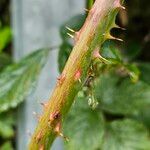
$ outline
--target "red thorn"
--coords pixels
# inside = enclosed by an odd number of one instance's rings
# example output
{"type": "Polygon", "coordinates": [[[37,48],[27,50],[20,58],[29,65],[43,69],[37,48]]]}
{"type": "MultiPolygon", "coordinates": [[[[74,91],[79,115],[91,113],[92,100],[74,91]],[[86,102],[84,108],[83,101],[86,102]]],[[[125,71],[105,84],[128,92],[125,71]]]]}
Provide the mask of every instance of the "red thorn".
{"type": "Polygon", "coordinates": [[[77,70],[75,74],[75,79],[74,77],[75,81],[76,81],[80,80],[81,76],[81,70],[79,70],[81,69],[77,70]]]}
{"type": "Polygon", "coordinates": [[[67,74],[63,73],[57,78],[58,81],[58,85],[62,85],[65,79],[66,79],[66,75],[67,74]]]}
{"type": "Polygon", "coordinates": [[[57,111],[55,112],[50,114],[49,121],[54,121],[54,120],[59,118],[60,116],[60,115],[59,111],[57,111]]]}

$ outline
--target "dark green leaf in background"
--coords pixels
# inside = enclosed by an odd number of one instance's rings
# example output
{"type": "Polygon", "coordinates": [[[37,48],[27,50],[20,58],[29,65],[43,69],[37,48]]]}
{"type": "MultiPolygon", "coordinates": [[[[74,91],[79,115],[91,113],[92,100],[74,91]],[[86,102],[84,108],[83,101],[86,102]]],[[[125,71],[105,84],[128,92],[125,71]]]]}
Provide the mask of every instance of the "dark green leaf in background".
{"type": "Polygon", "coordinates": [[[65,120],[64,131],[65,135],[69,137],[69,142],[65,142],[65,150],[94,150],[99,149],[102,143],[102,139],[104,132],[104,124],[103,119],[101,114],[95,110],[92,110],[88,105],[86,99],[82,98],[78,98],[77,97],[76,102],[72,107],[73,107],[66,121],[65,120]]]}
{"type": "Polygon", "coordinates": [[[121,54],[119,50],[113,41],[108,41],[104,42],[104,43],[100,51],[101,55],[105,58],[109,60],[114,62],[115,63],[121,63],[122,62],[122,58],[121,54]]]}
{"type": "Polygon", "coordinates": [[[0,137],[4,138],[4,139],[13,137],[14,135],[14,131],[13,127],[15,124],[15,118],[14,113],[10,112],[12,113],[1,113],[0,116],[0,137]]]}
{"type": "Polygon", "coordinates": [[[138,65],[140,69],[141,73],[141,77],[140,75],[141,80],[150,85],[150,63],[146,62],[148,63],[141,63],[138,65]]]}
{"type": "Polygon", "coordinates": [[[58,60],[59,70],[61,73],[65,65],[70,54],[72,50],[72,45],[68,44],[70,43],[65,43],[65,42],[61,44],[59,51],[58,60]]]}
{"type": "Polygon", "coordinates": [[[10,64],[12,63],[12,59],[11,58],[8,54],[4,53],[0,53],[0,71],[10,64]]]}
{"type": "Polygon", "coordinates": [[[11,142],[10,141],[6,141],[0,148],[0,150],[13,150],[13,147],[11,142]]]}
{"type": "Polygon", "coordinates": [[[45,50],[43,49],[35,52],[28,56],[23,59],[18,63],[11,65],[4,70],[3,71],[0,75],[0,112],[2,112],[8,110],[9,108],[13,108],[15,107],[24,100],[24,99],[35,86],[37,84],[35,84],[41,70],[46,61],[46,59],[48,55],[49,50],[45,50]]]}
{"type": "Polygon", "coordinates": [[[116,75],[110,73],[106,73],[102,75],[95,81],[95,84],[94,91],[96,99],[99,101],[100,107],[106,111],[116,114],[124,114],[122,115],[136,114],[138,113],[144,108],[148,105],[150,105],[150,86],[147,84],[141,81],[136,82],[138,83],[133,83],[127,78],[121,78],[116,75]]]}
{"type": "Polygon", "coordinates": [[[107,129],[106,127],[105,135],[103,141],[104,141],[102,146],[101,150],[150,150],[150,146],[149,135],[148,131],[143,125],[138,122],[132,120],[126,119],[124,120],[122,120],[114,121],[108,125],[107,129]]]}

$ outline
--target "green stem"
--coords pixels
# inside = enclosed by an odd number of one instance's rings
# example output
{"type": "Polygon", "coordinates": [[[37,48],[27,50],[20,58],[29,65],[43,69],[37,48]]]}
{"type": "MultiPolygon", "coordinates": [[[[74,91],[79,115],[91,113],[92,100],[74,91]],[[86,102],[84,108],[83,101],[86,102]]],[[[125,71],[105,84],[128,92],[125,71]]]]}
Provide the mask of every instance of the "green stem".
{"type": "Polygon", "coordinates": [[[82,28],[76,34],[76,43],[62,73],[58,80],[57,84],[54,90],[48,103],[44,105],[44,111],[40,119],[36,129],[33,135],[29,145],[29,150],[48,150],[57,136],[64,136],[61,132],[61,124],[64,118],[67,114],[73,102],[75,97],[85,81],[88,74],[88,71],[90,67],[91,62],[93,59],[93,52],[96,48],[101,46],[106,39],[111,39],[110,32],[111,28],[115,27],[115,18],[118,11],[121,7],[119,0],[96,0],[91,10],[90,10],[86,20],[82,28]]]}

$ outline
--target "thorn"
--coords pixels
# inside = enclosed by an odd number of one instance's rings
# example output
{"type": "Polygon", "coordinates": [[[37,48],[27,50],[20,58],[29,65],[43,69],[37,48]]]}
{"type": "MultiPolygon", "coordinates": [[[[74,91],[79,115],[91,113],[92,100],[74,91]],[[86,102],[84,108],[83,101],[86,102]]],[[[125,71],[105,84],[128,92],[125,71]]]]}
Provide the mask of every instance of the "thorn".
{"type": "Polygon", "coordinates": [[[67,29],[72,32],[75,33],[75,31],[67,26],[65,26],[66,28],[67,29]]]}
{"type": "Polygon", "coordinates": [[[120,4],[120,0],[116,0],[114,3],[115,8],[120,8],[124,10],[127,9],[125,7],[120,4]]]}
{"type": "Polygon", "coordinates": [[[67,141],[69,141],[69,139],[65,136],[64,136],[62,132],[61,134],[61,122],[58,122],[56,126],[54,131],[58,134],[57,135],[63,138],[67,141]]]}
{"type": "Polygon", "coordinates": [[[75,74],[75,81],[77,81],[78,80],[81,84],[81,78],[80,80],[81,76],[81,70],[77,70],[75,74]]]}
{"type": "Polygon", "coordinates": [[[107,34],[106,36],[106,40],[107,39],[117,40],[123,42],[123,40],[119,38],[114,37],[109,34],[107,34]]]}
{"type": "Polygon", "coordinates": [[[49,121],[54,121],[54,120],[59,118],[60,116],[60,115],[59,111],[57,111],[55,112],[51,114],[50,113],[49,121]]]}
{"type": "Polygon", "coordinates": [[[93,57],[96,58],[100,58],[101,57],[99,52],[99,48],[96,48],[93,53],[93,57]]]}
{"type": "Polygon", "coordinates": [[[84,11],[89,12],[90,10],[86,8],[84,8],[84,11]]]}
{"type": "Polygon", "coordinates": [[[67,74],[63,73],[56,79],[58,80],[58,84],[61,85],[62,85],[62,84],[64,81],[66,77],[66,75],[67,74]]]}
{"type": "Polygon", "coordinates": [[[93,53],[93,57],[96,58],[97,58],[102,62],[106,64],[110,64],[110,61],[101,56],[99,52],[99,48],[96,48],[93,53]]]}
{"type": "Polygon", "coordinates": [[[125,31],[126,29],[122,27],[120,27],[120,26],[115,24],[114,27],[115,28],[117,28],[125,31]]]}
{"type": "Polygon", "coordinates": [[[40,104],[45,108],[49,107],[48,106],[48,102],[41,102],[40,104]]]}
{"type": "Polygon", "coordinates": [[[69,138],[65,136],[61,133],[59,133],[59,137],[60,135],[63,139],[64,138],[65,141],[69,142],[69,138]]]}
{"type": "Polygon", "coordinates": [[[74,36],[72,34],[68,33],[67,34],[69,37],[74,38],[74,36]]]}

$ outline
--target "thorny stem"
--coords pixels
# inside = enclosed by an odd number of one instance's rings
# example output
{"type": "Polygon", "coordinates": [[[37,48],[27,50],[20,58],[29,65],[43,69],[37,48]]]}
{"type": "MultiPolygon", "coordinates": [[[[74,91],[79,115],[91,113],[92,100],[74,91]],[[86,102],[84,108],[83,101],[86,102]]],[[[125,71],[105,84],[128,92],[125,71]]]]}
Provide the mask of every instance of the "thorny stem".
{"type": "Polygon", "coordinates": [[[121,4],[120,0],[96,0],[91,10],[90,10],[86,20],[83,26],[80,31],[76,32],[75,36],[76,43],[69,58],[63,71],[61,75],[58,79],[57,84],[54,90],[48,103],[44,104],[44,111],[40,119],[36,129],[33,135],[29,145],[29,150],[48,150],[57,136],[61,136],[65,138],[61,132],[61,125],[65,116],[66,116],[71,106],[74,101],[74,99],[78,92],[81,88],[85,81],[88,75],[88,71],[90,67],[91,62],[93,59],[93,51],[99,47],[99,50],[106,39],[116,39],[110,35],[110,30],[114,27],[116,27],[115,20],[116,15],[119,9],[125,9],[121,4]]]}

